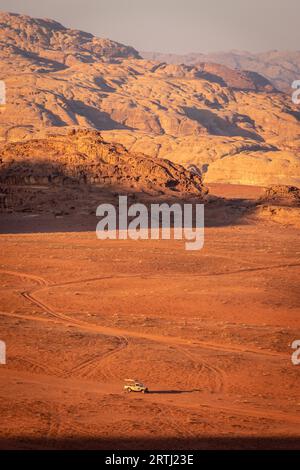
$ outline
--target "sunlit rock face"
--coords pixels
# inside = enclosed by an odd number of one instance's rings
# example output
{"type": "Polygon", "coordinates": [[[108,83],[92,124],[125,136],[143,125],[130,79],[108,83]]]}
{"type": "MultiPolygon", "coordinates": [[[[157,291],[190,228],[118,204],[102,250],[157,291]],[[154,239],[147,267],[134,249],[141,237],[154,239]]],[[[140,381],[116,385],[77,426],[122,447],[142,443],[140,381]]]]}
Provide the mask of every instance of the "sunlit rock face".
{"type": "Polygon", "coordinates": [[[0,107],[0,137],[4,142],[23,140],[38,132],[42,133],[49,128],[53,133],[69,127],[81,127],[99,130],[106,141],[123,144],[130,152],[147,154],[152,157],[165,158],[188,168],[193,167],[208,182],[226,182],[258,185],[277,184],[300,185],[299,146],[300,127],[299,122],[300,111],[289,96],[277,90],[273,83],[257,73],[235,70],[223,65],[201,62],[194,65],[169,64],[142,59],[136,50],[107,39],[99,39],[88,33],[68,29],[53,20],[41,20],[19,15],[3,13],[1,17],[0,42],[1,79],[5,81],[7,98],[6,103],[0,107]]]}

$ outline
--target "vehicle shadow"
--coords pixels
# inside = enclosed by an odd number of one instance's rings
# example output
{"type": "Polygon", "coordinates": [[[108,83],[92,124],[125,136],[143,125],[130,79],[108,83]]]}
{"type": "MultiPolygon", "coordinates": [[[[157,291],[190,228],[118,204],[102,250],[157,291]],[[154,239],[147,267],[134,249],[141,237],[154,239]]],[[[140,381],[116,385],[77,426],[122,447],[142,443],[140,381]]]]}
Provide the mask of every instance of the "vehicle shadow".
{"type": "Polygon", "coordinates": [[[149,390],[148,389],[147,394],[181,394],[188,393],[199,392],[202,390],[198,389],[193,389],[191,390],[149,390]]]}

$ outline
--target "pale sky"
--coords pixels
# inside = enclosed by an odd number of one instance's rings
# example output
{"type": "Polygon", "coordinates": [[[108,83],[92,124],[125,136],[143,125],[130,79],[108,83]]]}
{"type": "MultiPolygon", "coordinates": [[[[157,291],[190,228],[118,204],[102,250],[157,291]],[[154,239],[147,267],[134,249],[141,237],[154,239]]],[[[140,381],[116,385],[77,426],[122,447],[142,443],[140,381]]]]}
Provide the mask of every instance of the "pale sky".
{"type": "Polygon", "coordinates": [[[140,51],[154,51],[178,53],[223,51],[235,49],[255,52],[273,49],[284,50],[300,50],[300,0],[0,0],[0,10],[26,14],[42,18],[53,18],[68,27],[84,30],[100,37],[106,37],[134,47],[140,51]]]}

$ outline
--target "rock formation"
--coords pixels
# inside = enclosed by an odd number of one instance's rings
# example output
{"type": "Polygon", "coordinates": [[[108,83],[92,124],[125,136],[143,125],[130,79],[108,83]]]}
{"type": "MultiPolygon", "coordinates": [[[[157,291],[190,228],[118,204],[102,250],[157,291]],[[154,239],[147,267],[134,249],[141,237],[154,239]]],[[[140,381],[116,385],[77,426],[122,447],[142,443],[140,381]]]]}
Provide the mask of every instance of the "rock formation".
{"type": "Polygon", "coordinates": [[[264,196],[262,196],[262,201],[275,203],[293,206],[300,206],[300,189],[296,187],[292,186],[279,185],[271,186],[266,188],[264,196]]]}
{"type": "Polygon", "coordinates": [[[149,157],[143,154],[130,153],[120,144],[115,145],[105,142],[98,131],[86,130],[71,130],[65,135],[49,135],[43,138],[30,139],[24,142],[4,144],[0,149],[0,205],[2,210],[32,211],[47,210],[73,210],[83,203],[88,206],[91,213],[95,213],[96,208],[104,194],[131,193],[137,195],[138,193],[156,196],[203,199],[207,191],[202,183],[201,177],[180,166],[166,160],[149,157]]]}

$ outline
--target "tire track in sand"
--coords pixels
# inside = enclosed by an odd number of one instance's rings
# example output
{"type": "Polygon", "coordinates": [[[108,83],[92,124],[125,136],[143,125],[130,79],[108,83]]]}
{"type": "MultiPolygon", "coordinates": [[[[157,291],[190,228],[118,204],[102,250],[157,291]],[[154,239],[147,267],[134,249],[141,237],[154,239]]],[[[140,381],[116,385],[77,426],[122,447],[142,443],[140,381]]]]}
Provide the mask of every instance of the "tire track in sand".
{"type": "MultiPolygon", "coordinates": [[[[41,277],[18,272],[8,271],[12,274],[19,276],[29,277],[33,279],[39,280],[40,287],[31,291],[24,291],[20,293],[24,298],[50,315],[62,321],[68,326],[78,327],[85,330],[99,332],[105,335],[112,336],[117,336],[134,337],[157,342],[170,344],[185,345],[227,353],[232,353],[236,354],[240,353],[250,355],[256,354],[263,357],[267,356],[277,358],[287,359],[287,354],[279,352],[236,346],[222,345],[205,341],[192,341],[177,337],[157,335],[126,330],[110,327],[101,326],[80,320],[77,320],[55,310],[49,305],[37,299],[33,294],[53,287],[58,287],[71,284],[79,284],[85,282],[115,278],[122,278],[135,277],[142,278],[155,276],[138,275],[128,276],[105,276],[64,282],[64,283],[51,284],[41,277]]],[[[229,275],[238,273],[242,271],[257,271],[287,267],[300,266],[300,263],[289,264],[245,269],[230,272],[210,273],[199,276],[229,275]]],[[[11,314],[13,316],[25,319],[37,321],[41,319],[33,317],[11,314]]]]}
{"type": "Polygon", "coordinates": [[[221,368],[212,365],[202,359],[196,358],[195,354],[190,352],[185,349],[177,347],[177,349],[187,357],[191,360],[194,365],[193,370],[188,375],[187,382],[191,388],[195,388],[203,386],[203,374],[208,375],[208,378],[210,390],[211,393],[221,393],[225,391],[226,383],[226,376],[224,372],[221,368]]]}
{"type": "Polygon", "coordinates": [[[278,352],[237,346],[222,345],[205,341],[194,340],[193,341],[178,337],[158,335],[123,329],[112,327],[108,327],[91,323],[81,320],[77,320],[57,311],[53,310],[53,308],[37,299],[33,294],[27,291],[20,294],[34,305],[39,307],[52,316],[62,321],[67,325],[81,328],[88,331],[98,332],[104,335],[113,336],[123,336],[148,340],[161,343],[170,344],[186,345],[211,350],[227,353],[255,355],[286,359],[288,354],[278,352]]]}
{"type": "Polygon", "coordinates": [[[115,377],[117,376],[112,372],[107,359],[113,357],[128,346],[128,341],[126,337],[122,336],[116,336],[119,342],[118,346],[114,349],[103,354],[97,354],[82,362],[73,368],[67,373],[67,377],[77,374],[84,378],[93,378],[99,371],[104,378],[115,377]]]}
{"type": "Polygon", "coordinates": [[[19,277],[26,280],[28,279],[33,281],[37,283],[37,284],[41,286],[46,286],[50,284],[43,278],[35,275],[22,272],[15,271],[9,270],[0,269],[0,271],[1,273],[19,277]]]}

